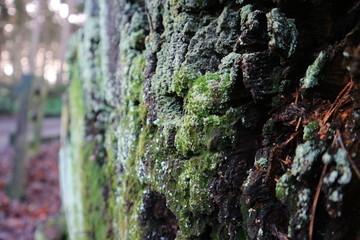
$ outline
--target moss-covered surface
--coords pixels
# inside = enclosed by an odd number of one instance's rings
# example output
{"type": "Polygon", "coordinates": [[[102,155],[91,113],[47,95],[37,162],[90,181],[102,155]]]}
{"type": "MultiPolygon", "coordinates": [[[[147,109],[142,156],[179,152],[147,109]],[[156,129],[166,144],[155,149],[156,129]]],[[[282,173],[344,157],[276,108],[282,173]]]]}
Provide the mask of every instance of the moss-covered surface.
{"type": "MultiPolygon", "coordinates": [[[[79,68],[75,61],[73,63],[70,74],[72,79],[69,89],[69,105],[73,107],[65,110],[62,116],[63,120],[65,126],[69,125],[69,129],[73,129],[71,133],[67,133],[66,139],[62,139],[62,148],[60,151],[60,177],[62,197],[65,215],[69,233],[69,237],[72,239],[86,239],[84,220],[84,209],[82,192],[84,188],[84,185],[82,179],[82,170],[84,158],[84,153],[85,121],[85,112],[83,98],[83,91],[81,82],[79,77],[79,68]]],[[[73,57],[76,57],[76,50],[74,50],[73,57]]]]}
{"type": "MultiPolygon", "coordinates": [[[[345,190],[353,177],[349,164],[347,151],[333,143],[334,134],[323,120],[328,104],[322,97],[323,92],[314,95],[315,99],[292,94],[299,83],[301,88],[309,88],[326,83],[322,81],[326,62],[332,60],[321,53],[313,64],[311,53],[303,53],[305,45],[316,51],[322,47],[314,44],[306,31],[309,23],[290,10],[287,1],[213,1],[189,0],[104,1],[86,1],[85,9],[90,18],[78,35],[70,62],[73,72],[69,89],[70,125],[63,149],[72,152],[71,159],[65,154],[63,162],[73,167],[72,172],[78,182],[67,181],[62,188],[81,189],[77,195],[80,211],[67,211],[67,220],[79,215],[84,239],[285,239],[285,235],[295,239],[307,238],[312,203],[323,164],[332,170],[324,175],[325,214],[333,217],[342,215],[340,203],[345,197],[345,190]]],[[[319,10],[307,7],[314,4],[306,1],[294,4],[302,11],[310,9],[314,15],[319,10]]],[[[80,239],[71,235],[80,227],[68,223],[71,239],[80,239]]],[[[338,116],[336,110],[330,119],[346,119],[345,115],[338,116]]],[[[336,126],[346,126],[340,121],[336,126]]]]}

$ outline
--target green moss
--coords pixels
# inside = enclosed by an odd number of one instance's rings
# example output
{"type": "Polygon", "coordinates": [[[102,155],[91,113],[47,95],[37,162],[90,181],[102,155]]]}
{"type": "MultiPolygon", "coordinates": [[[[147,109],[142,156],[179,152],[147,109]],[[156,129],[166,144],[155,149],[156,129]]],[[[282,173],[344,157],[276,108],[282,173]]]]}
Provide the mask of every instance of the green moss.
{"type": "Polygon", "coordinates": [[[116,196],[116,225],[118,226],[117,233],[120,239],[141,239],[142,234],[141,229],[138,223],[139,219],[139,211],[142,200],[143,184],[140,180],[137,170],[139,167],[139,158],[144,150],[148,136],[144,136],[141,132],[148,133],[141,127],[145,124],[146,112],[146,108],[142,98],[142,92],[144,77],[143,72],[145,65],[145,59],[144,54],[139,54],[132,59],[130,68],[123,83],[122,91],[123,100],[120,109],[121,114],[117,128],[116,141],[117,139],[117,157],[115,161],[115,172],[118,172],[119,174],[116,180],[117,184],[115,188],[116,196]]]}
{"type": "Polygon", "coordinates": [[[69,105],[71,106],[69,109],[69,117],[71,133],[67,142],[62,147],[60,156],[61,156],[60,164],[61,168],[61,186],[63,194],[67,197],[63,199],[63,203],[67,220],[67,224],[70,238],[86,239],[85,222],[85,216],[82,192],[84,188],[84,184],[82,180],[83,172],[82,166],[84,159],[84,153],[85,119],[85,110],[82,85],[80,78],[79,65],[75,62],[70,63],[70,71],[71,81],[69,87],[69,105]]]}
{"type": "MultiPolygon", "coordinates": [[[[192,14],[219,1],[197,1],[172,0],[163,4],[158,1],[149,1],[146,6],[153,23],[153,27],[161,21],[165,32],[161,35],[154,31],[146,38],[146,54],[144,51],[144,38],[147,33],[148,23],[145,9],[138,5],[129,3],[125,7],[126,17],[120,31],[119,55],[116,79],[108,71],[109,59],[106,55],[112,42],[108,35],[95,32],[85,34],[86,45],[82,44],[82,53],[88,57],[96,57],[89,63],[86,58],[79,58],[87,72],[82,74],[85,88],[85,103],[89,99],[93,100],[93,104],[83,105],[82,122],[86,112],[91,124],[101,118],[105,118],[104,132],[97,141],[91,143],[92,148],[85,152],[84,139],[99,138],[91,133],[87,136],[81,135],[83,164],[84,199],[84,208],[86,212],[86,231],[90,233],[89,238],[100,239],[137,239],[148,238],[143,227],[138,225],[144,191],[149,189],[154,192],[165,195],[167,206],[176,216],[180,228],[179,239],[198,239],[214,221],[214,213],[210,185],[219,164],[225,160],[224,152],[234,144],[238,122],[247,109],[241,108],[231,108],[230,97],[238,77],[241,54],[227,53],[238,35],[231,30],[239,26],[239,12],[231,7],[225,7],[218,20],[206,11],[202,14],[192,14]],[[146,64],[153,72],[149,91],[143,94],[144,80],[144,69],[146,64]],[[104,156],[92,156],[105,139],[106,145],[104,156]],[[145,61],[145,55],[151,58],[156,55],[157,63],[145,61]],[[155,98],[154,102],[145,102],[143,96],[155,98]],[[107,109],[105,104],[113,104],[114,109],[107,109]],[[219,66],[220,55],[226,55],[219,66]],[[93,81],[92,72],[96,77],[96,85],[93,81]],[[104,191],[100,186],[105,186],[110,191],[104,191]],[[102,103],[95,106],[97,100],[102,103]]],[[[229,232],[229,223],[222,223],[211,235],[213,239],[219,239],[229,232]]],[[[94,29],[105,31],[105,19],[106,1],[101,1],[100,11],[101,27],[93,21],[94,29]]],[[[243,239],[243,231],[235,230],[240,235],[228,237],[243,239]]],[[[248,15],[243,8],[242,15],[248,15]]],[[[79,130],[86,130],[83,125],[79,130]]]]}
{"type": "Polygon", "coordinates": [[[120,188],[118,203],[118,208],[120,217],[118,222],[120,230],[120,235],[121,239],[141,239],[141,229],[138,222],[139,214],[139,208],[141,204],[142,196],[142,185],[137,177],[135,163],[134,159],[129,158],[127,171],[125,173],[122,177],[122,180],[120,188]]]}
{"type": "Polygon", "coordinates": [[[212,209],[209,199],[210,195],[209,190],[210,181],[217,166],[223,160],[224,156],[220,153],[205,152],[198,156],[195,156],[188,160],[182,162],[181,173],[173,173],[178,175],[176,183],[172,183],[173,190],[165,193],[167,197],[169,206],[174,212],[178,218],[180,228],[184,236],[198,235],[206,227],[206,218],[201,220],[201,216],[205,216],[211,213],[212,209]]]}
{"type": "Polygon", "coordinates": [[[228,146],[232,144],[236,134],[236,125],[239,120],[241,116],[241,112],[239,108],[233,109],[235,108],[230,108],[223,116],[211,115],[208,117],[203,119],[204,125],[204,136],[203,143],[207,148],[207,150],[224,150],[228,146]]]}
{"type": "Polygon", "coordinates": [[[148,128],[143,129],[140,137],[137,156],[141,159],[145,159],[150,165],[140,167],[140,173],[142,181],[151,186],[158,192],[165,194],[168,207],[174,212],[177,217],[183,238],[188,240],[190,236],[197,236],[204,230],[208,220],[210,219],[206,216],[212,212],[209,196],[209,187],[210,181],[219,163],[223,160],[224,156],[221,152],[210,152],[208,151],[204,140],[207,136],[211,136],[215,130],[224,131],[224,135],[233,136],[229,129],[221,128],[229,123],[235,124],[239,112],[231,108],[225,115],[221,116],[211,115],[207,118],[202,118],[193,114],[187,114],[179,120],[171,119],[167,122],[162,121],[158,123],[159,128],[152,130],[148,128]],[[175,143],[178,151],[173,151],[168,142],[172,131],[176,130],[175,143]],[[182,155],[190,159],[185,159],[182,155]],[[183,153],[179,156],[178,153],[183,153]],[[204,138],[198,136],[205,136],[204,138]]]}
{"type": "Polygon", "coordinates": [[[321,74],[326,63],[328,58],[328,54],[324,51],[322,51],[315,60],[313,64],[308,67],[306,73],[305,77],[300,80],[300,84],[302,88],[311,88],[318,85],[321,74]]]}
{"type": "Polygon", "coordinates": [[[129,85],[124,87],[124,91],[126,91],[126,95],[128,96],[130,100],[140,102],[140,99],[142,95],[144,76],[143,72],[146,64],[145,58],[144,54],[139,54],[132,59],[131,67],[130,67],[128,75],[129,81],[128,79],[129,85]]]}
{"type": "Polygon", "coordinates": [[[89,237],[96,239],[108,239],[107,234],[111,225],[108,223],[109,219],[105,207],[105,203],[106,199],[103,198],[103,194],[105,183],[105,176],[104,172],[103,167],[99,165],[96,161],[96,156],[91,155],[91,149],[95,146],[89,144],[85,152],[84,157],[85,157],[83,165],[83,178],[82,180],[84,184],[83,193],[84,208],[85,218],[85,228],[87,233],[89,237]]]}
{"type": "MultiPolygon", "coordinates": [[[[105,200],[102,195],[103,193],[105,182],[105,176],[103,168],[97,161],[97,157],[103,159],[105,156],[100,155],[96,156],[92,154],[92,148],[96,145],[94,141],[102,141],[101,135],[91,141],[86,142],[84,141],[85,131],[85,116],[86,110],[84,102],[83,87],[79,78],[78,72],[78,66],[76,63],[71,67],[76,71],[72,73],[73,78],[69,89],[70,119],[70,125],[71,133],[70,138],[73,155],[73,159],[75,159],[77,168],[75,175],[77,175],[77,184],[81,185],[81,191],[79,191],[81,200],[81,208],[77,207],[83,216],[83,228],[82,232],[85,238],[106,239],[110,224],[108,223],[109,219],[106,212],[105,205],[105,200]]],[[[76,229],[75,231],[80,231],[76,229]]]]}
{"type": "Polygon", "coordinates": [[[206,74],[198,78],[194,83],[189,92],[185,101],[184,108],[188,113],[196,114],[200,117],[205,117],[209,115],[210,111],[215,112],[220,112],[225,110],[229,101],[229,97],[232,85],[232,83],[228,74],[214,73],[206,73],[206,74]]]}
{"type": "Polygon", "coordinates": [[[206,150],[222,150],[234,140],[236,132],[235,127],[236,124],[241,115],[239,109],[230,108],[223,116],[209,115],[203,118],[193,114],[185,115],[179,122],[175,138],[175,145],[178,151],[185,156],[192,154],[197,154],[206,150]]]}
{"type": "Polygon", "coordinates": [[[150,130],[147,126],[141,131],[137,155],[140,161],[140,168],[138,174],[144,183],[151,186],[155,191],[165,194],[168,207],[176,215],[180,229],[180,239],[191,239],[191,236],[199,236],[204,230],[210,218],[212,210],[209,197],[209,184],[218,164],[222,161],[224,157],[221,151],[230,145],[235,137],[235,127],[241,115],[240,109],[229,108],[230,94],[232,90],[234,81],[231,77],[232,73],[230,69],[238,56],[234,54],[223,63],[220,72],[213,73],[209,72],[202,75],[182,67],[174,76],[173,92],[184,99],[183,110],[178,104],[178,100],[171,97],[161,95],[163,91],[158,92],[157,98],[159,105],[158,118],[154,123],[157,129],[150,130]],[[144,160],[149,165],[141,165],[144,160]]]}
{"type": "Polygon", "coordinates": [[[316,133],[319,129],[319,125],[318,121],[311,121],[313,122],[309,122],[304,128],[304,131],[303,138],[305,141],[313,139],[316,134],[316,133]]]}
{"type": "Polygon", "coordinates": [[[200,118],[195,115],[185,115],[181,120],[182,124],[178,127],[175,138],[175,145],[178,151],[184,155],[185,156],[186,156],[191,153],[197,154],[201,150],[199,146],[200,146],[200,138],[202,137],[200,133],[202,129],[202,123],[200,120],[200,118]]]}
{"type": "Polygon", "coordinates": [[[200,75],[186,68],[181,68],[178,72],[174,74],[174,92],[176,92],[178,96],[185,97],[186,95],[188,90],[199,76],[200,75]]]}

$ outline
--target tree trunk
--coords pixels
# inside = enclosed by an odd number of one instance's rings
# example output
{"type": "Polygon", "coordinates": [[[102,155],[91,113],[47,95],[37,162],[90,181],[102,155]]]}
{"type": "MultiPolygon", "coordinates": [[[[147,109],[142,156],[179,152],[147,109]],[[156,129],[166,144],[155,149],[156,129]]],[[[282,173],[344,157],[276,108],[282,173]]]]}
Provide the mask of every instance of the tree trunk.
{"type": "Polygon", "coordinates": [[[84,6],[89,18],[82,30],[72,39],[69,60],[71,81],[68,99],[68,132],[63,141],[61,167],[63,199],[71,239],[359,239],[360,208],[359,181],[359,107],[360,1],[325,1],[199,0],[96,1],[87,0],[84,6]]]}
{"type": "Polygon", "coordinates": [[[22,84],[24,88],[21,98],[21,104],[17,118],[16,127],[15,139],[14,146],[14,153],[11,173],[10,180],[7,186],[7,192],[10,198],[18,200],[23,197],[24,192],[25,176],[25,167],[27,155],[28,147],[28,132],[29,110],[29,103],[31,100],[31,92],[32,86],[34,79],[34,75],[28,74],[30,75],[24,75],[22,79],[22,84]]]}

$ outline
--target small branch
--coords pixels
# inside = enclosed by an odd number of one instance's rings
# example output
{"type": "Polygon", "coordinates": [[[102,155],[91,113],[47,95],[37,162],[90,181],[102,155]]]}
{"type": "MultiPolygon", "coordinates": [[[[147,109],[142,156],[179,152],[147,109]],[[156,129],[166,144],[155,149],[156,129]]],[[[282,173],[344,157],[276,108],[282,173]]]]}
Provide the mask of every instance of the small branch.
{"type": "Polygon", "coordinates": [[[287,140],[274,148],[274,149],[278,150],[276,149],[280,149],[284,147],[297,136],[300,132],[298,131],[294,133],[287,139],[287,140]]]}
{"type": "Polygon", "coordinates": [[[295,97],[295,104],[299,103],[298,102],[299,97],[299,93],[298,88],[296,88],[295,97]]]}
{"type": "Polygon", "coordinates": [[[302,120],[302,116],[300,116],[298,120],[298,122],[295,129],[295,132],[297,132],[300,126],[302,120]]]}
{"type": "Polygon", "coordinates": [[[354,84],[355,83],[351,80],[342,90],[338,95],[334,102],[331,106],[327,113],[326,113],[324,118],[323,121],[324,125],[326,123],[334,112],[341,107],[341,105],[345,104],[349,102],[349,99],[348,99],[350,95],[349,94],[354,84]]]}

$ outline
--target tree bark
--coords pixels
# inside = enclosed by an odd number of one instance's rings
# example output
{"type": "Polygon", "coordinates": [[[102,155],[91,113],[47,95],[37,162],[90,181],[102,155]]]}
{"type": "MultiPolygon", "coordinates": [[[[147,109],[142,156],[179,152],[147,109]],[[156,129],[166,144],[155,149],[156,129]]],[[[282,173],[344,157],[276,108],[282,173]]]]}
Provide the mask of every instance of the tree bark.
{"type": "Polygon", "coordinates": [[[359,175],[359,106],[360,1],[282,1],[243,0],[231,1],[217,0],[205,1],[199,0],[95,1],[87,0],[84,6],[89,18],[83,29],[73,38],[69,58],[71,83],[69,91],[69,129],[63,149],[62,164],[67,171],[62,173],[62,192],[81,192],[67,201],[67,196],[63,196],[71,239],[356,239],[360,237],[359,175]],[[65,181],[73,177],[77,181],[65,181]]]}

